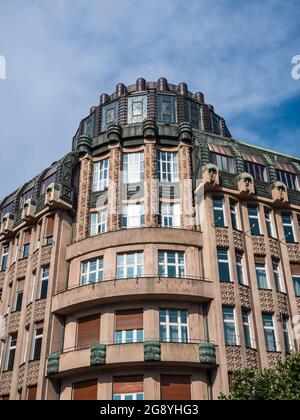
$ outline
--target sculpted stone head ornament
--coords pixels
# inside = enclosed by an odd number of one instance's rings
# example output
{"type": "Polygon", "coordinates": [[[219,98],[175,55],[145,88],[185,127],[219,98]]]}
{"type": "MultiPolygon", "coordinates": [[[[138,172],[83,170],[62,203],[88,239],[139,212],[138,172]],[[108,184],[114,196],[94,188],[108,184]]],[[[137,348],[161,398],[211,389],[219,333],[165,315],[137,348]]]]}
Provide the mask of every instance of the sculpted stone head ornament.
{"type": "Polygon", "coordinates": [[[209,174],[210,183],[215,184],[217,179],[218,169],[216,165],[210,163],[206,165],[206,168],[209,174]]]}

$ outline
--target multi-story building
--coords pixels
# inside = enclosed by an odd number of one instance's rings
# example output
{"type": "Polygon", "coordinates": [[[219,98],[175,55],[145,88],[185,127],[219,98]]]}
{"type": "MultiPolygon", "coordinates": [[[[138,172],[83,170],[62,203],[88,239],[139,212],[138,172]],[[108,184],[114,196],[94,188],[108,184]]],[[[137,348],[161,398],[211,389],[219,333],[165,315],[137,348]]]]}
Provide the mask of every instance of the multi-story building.
{"type": "Polygon", "coordinates": [[[225,123],[204,100],[202,93],[191,94],[184,82],[175,87],[162,78],[156,84],[140,78],[133,86],[118,85],[113,95],[101,94],[100,105],[92,108],[89,116],[82,121],[74,139],[71,153],[10,195],[1,202],[0,271],[1,307],[1,352],[0,399],[101,399],[208,400],[228,391],[233,370],[248,366],[258,370],[275,365],[294,349],[299,350],[299,337],[293,333],[300,314],[300,183],[300,159],[233,140],[225,123]]]}

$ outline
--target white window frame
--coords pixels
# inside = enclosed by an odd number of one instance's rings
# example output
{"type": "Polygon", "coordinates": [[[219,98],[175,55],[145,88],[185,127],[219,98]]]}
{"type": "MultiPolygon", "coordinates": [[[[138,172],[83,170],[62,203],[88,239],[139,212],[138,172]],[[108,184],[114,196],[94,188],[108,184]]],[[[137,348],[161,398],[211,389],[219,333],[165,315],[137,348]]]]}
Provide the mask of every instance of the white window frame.
{"type": "MultiPolygon", "coordinates": [[[[235,218],[237,227],[235,228],[238,230],[240,230],[240,222],[238,210],[238,203],[231,200],[230,201],[230,206],[231,222],[233,215],[235,218]]],[[[233,222],[232,224],[232,229],[233,227],[233,222]]],[[[224,204],[223,202],[223,206],[224,208],[224,204]]]]}
{"type": "Polygon", "coordinates": [[[28,304],[33,302],[34,298],[36,283],[36,272],[32,273],[31,293],[30,291],[29,296],[28,304]]]}
{"type": "MultiPolygon", "coordinates": [[[[290,353],[293,347],[292,338],[290,323],[290,322],[289,318],[286,318],[282,317],[281,320],[283,334],[284,336],[285,332],[286,332],[288,336],[289,348],[290,353]]],[[[285,346],[285,338],[284,340],[284,348],[285,346]]]]}
{"type": "MultiPolygon", "coordinates": [[[[255,341],[253,337],[253,329],[252,320],[251,311],[250,311],[243,309],[242,310],[242,316],[243,332],[245,336],[244,330],[244,326],[246,326],[249,328],[250,338],[250,348],[255,349],[256,349],[255,341]],[[243,314],[247,314],[247,322],[244,322],[244,319],[243,314]]],[[[246,339],[245,341],[245,346],[246,344],[246,339]]],[[[245,340],[245,337],[244,338],[245,340]]]]}
{"type": "Polygon", "coordinates": [[[158,169],[159,181],[162,182],[172,183],[179,182],[179,172],[178,153],[176,152],[172,152],[158,151],[158,156],[157,163],[158,169]],[[163,171],[163,168],[165,164],[166,169],[169,165],[170,166],[170,170],[163,171]]]}
{"type": "MultiPolygon", "coordinates": [[[[233,283],[233,278],[231,265],[231,261],[230,250],[226,248],[220,248],[222,247],[218,248],[217,249],[218,268],[219,269],[219,264],[227,264],[229,269],[229,273],[230,279],[229,283],[233,283]],[[219,251],[226,251],[226,255],[227,255],[226,259],[222,257],[221,259],[219,256],[219,251]]],[[[223,281],[221,281],[221,278],[220,278],[220,282],[223,283],[227,283],[223,281]]],[[[221,273],[219,273],[219,276],[221,277],[221,273]]]]}
{"type": "MultiPolygon", "coordinates": [[[[9,341],[7,355],[6,366],[6,370],[8,370],[9,364],[10,352],[14,350],[16,356],[16,351],[18,339],[18,333],[13,333],[9,335],[9,341]],[[12,335],[14,335],[17,334],[15,341],[16,342],[15,345],[12,345],[12,335]]],[[[15,355],[14,357],[14,363],[15,361],[15,355]]]]}
{"type": "Polygon", "coordinates": [[[237,252],[236,257],[236,264],[238,268],[238,266],[241,268],[243,277],[243,283],[241,283],[239,282],[239,278],[237,278],[239,284],[246,285],[248,285],[248,280],[246,271],[245,266],[245,258],[244,254],[238,254],[237,252]],[[240,257],[240,263],[238,260],[240,257]]]}
{"type": "Polygon", "coordinates": [[[10,246],[4,246],[2,249],[1,266],[0,268],[2,272],[3,271],[6,270],[8,266],[9,247],[10,246]],[[6,261],[6,265],[4,268],[3,266],[5,258],[7,258],[6,261]]]}
{"type": "Polygon", "coordinates": [[[107,231],[107,209],[102,209],[104,210],[100,210],[97,212],[92,212],[90,215],[90,236],[94,236],[108,232],[107,231]]]}
{"type": "Polygon", "coordinates": [[[29,338],[30,332],[28,328],[25,328],[24,340],[23,357],[23,362],[24,364],[27,360],[28,356],[29,338]]]}
{"type": "Polygon", "coordinates": [[[139,395],[143,395],[143,399],[141,400],[144,400],[144,392],[136,392],[138,393],[133,393],[119,394],[115,394],[113,395],[113,399],[114,401],[116,397],[120,397],[121,398],[117,400],[121,400],[123,401],[125,400],[127,396],[132,396],[132,400],[137,400],[137,396],[139,395]]]}
{"type": "MultiPolygon", "coordinates": [[[[159,326],[161,327],[162,326],[166,327],[166,341],[163,342],[173,342],[175,341],[171,341],[170,334],[171,336],[170,331],[171,327],[177,327],[178,333],[178,341],[175,342],[178,343],[189,343],[189,314],[187,310],[169,309],[160,309],[159,314],[160,316],[161,311],[165,311],[166,313],[166,320],[165,322],[159,321],[159,326]],[[177,313],[177,322],[171,322],[170,319],[170,312],[172,311],[176,311],[177,313]],[[187,331],[187,341],[183,341],[182,336],[182,327],[185,327],[187,331]],[[181,312],[186,312],[186,319],[187,319],[186,323],[181,321],[181,312]]],[[[161,336],[160,339],[161,341],[161,336]]]]}
{"type": "Polygon", "coordinates": [[[167,275],[168,269],[168,267],[173,266],[175,267],[176,273],[176,278],[182,278],[182,275],[180,275],[180,267],[183,267],[184,271],[183,277],[186,277],[186,261],[185,252],[183,251],[167,251],[161,250],[163,251],[158,251],[158,255],[163,253],[164,255],[164,262],[162,263],[161,264],[158,260],[159,274],[160,276],[160,267],[164,267],[164,270],[166,274],[166,275],[162,277],[168,278],[169,276],[167,275]],[[168,260],[168,254],[175,254],[175,263],[169,263],[168,260]],[[179,263],[179,254],[183,254],[183,263],[179,263]]]}
{"type": "Polygon", "coordinates": [[[181,224],[180,221],[181,213],[180,209],[181,211],[180,203],[161,203],[161,223],[162,227],[171,228],[180,228],[181,224]]]}
{"type": "Polygon", "coordinates": [[[248,216],[250,228],[250,232],[252,232],[252,228],[253,224],[251,222],[252,219],[254,219],[258,220],[259,232],[258,236],[262,234],[262,228],[260,218],[260,206],[258,205],[256,206],[248,206],[248,216]],[[257,210],[257,215],[250,215],[249,212],[249,208],[256,208],[257,210]]]}
{"type": "Polygon", "coordinates": [[[123,156],[122,167],[123,175],[122,173],[123,184],[139,183],[144,181],[144,152],[136,152],[132,153],[124,153],[123,156]]]}
{"type": "Polygon", "coordinates": [[[147,117],[148,113],[148,97],[145,93],[141,95],[130,96],[128,97],[127,106],[127,123],[130,124],[142,123],[147,117]],[[136,103],[140,103],[142,108],[140,113],[135,113],[135,112],[134,108],[136,103]]]}
{"type": "Polygon", "coordinates": [[[219,211],[218,212],[222,211],[224,222],[224,227],[228,226],[227,221],[225,209],[225,201],[224,197],[214,197],[212,198],[213,202],[213,215],[214,219],[213,224],[215,227],[218,227],[218,223],[219,219],[215,219],[215,211],[219,211]],[[216,201],[220,201],[221,200],[222,202],[222,206],[220,207],[216,205],[215,204],[216,201]]]}
{"type": "MultiPolygon", "coordinates": [[[[279,352],[280,351],[280,347],[278,339],[278,337],[276,329],[276,325],[274,322],[274,315],[265,313],[263,315],[263,319],[265,315],[266,316],[271,316],[272,318],[272,327],[266,326],[264,324],[264,319],[263,322],[263,329],[265,334],[265,330],[272,330],[274,331],[275,343],[275,352],[279,352]]],[[[269,352],[267,349],[267,343],[265,343],[267,352],[269,352]]]]}
{"type": "Polygon", "coordinates": [[[41,339],[42,341],[44,332],[44,327],[39,327],[41,328],[35,328],[34,331],[33,341],[32,350],[31,359],[34,360],[34,356],[36,343],[38,339],[41,339]],[[41,329],[43,330],[42,334],[37,334],[38,329],[39,330],[41,329]]]}
{"type": "MultiPolygon", "coordinates": [[[[21,307],[22,308],[24,296],[24,290],[20,290],[16,291],[14,306],[13,305],[15,313],[17,311],[17,307],[18,297],[21,293],[22,294],[22,298],[21,307]]],[[[20,308],[19,312],[21,310],[20,308]]]]}
{"type": "Polygon", "coordinates": [[[41,269],[41,273],[40,278],[41,276],[39,291],[39,295],[38,293],[39,299],[43,299],[41,298],[42,288],[43,282],[47,281],[49,286],[50,271],[50,267],[48,264],[47,266],[43,266],[41,269]],[[48,275],[46,275],[44,274],[46,269],[48,269],[48,275]]]}
{"type": "Polygon", "coordinates": [[[270,287],[270,280],[268,274],[268,270],[266,264],[266,263],[264,264],[255,264],[256,275],[257,281],[257,286],[259,290],[271,290],[270,287]],[[259,271],[264,271],[266,276],[267,288],[268,289],[260,289],[259,287],[257,273],[259,271]],[[259,270],[258,268],[259,265],[259,270]]]}
{"type": "Polygon", "coordinates": [[[265,208],[264,215],[265,213],[266,230],[268,235],[268,226],[270,227],[271,235],[272,238],[276,238],[275,233],[274,224],[273,215],[273,211],[267,208],[265,208]]]}
{"type": "Polygon", "coordinates": [[[235,335],[235,344],[227,344],[225,339],[225,345],[228,346],[239,346],[240,344],[240,342],[238,334],[237,325],[236,308],[231,307],[227,306],[223,306],[222,309],[222,313],[224,329],[224,335],[226,340],[225,328],[225,324],[232,324],[234,325],[235,335]],[[229,320],[224,318],[224,309],[231,309],[233,314],[233,320],[229,320]]]}
{"type": "Polygon", "coordinates": [[[81,262],[80,284],[82,286],[88,285],[89,284],[98,283],[102,281],[103,281],[104,265],[104,261],[103,257],[99,257],[97,258],[81,262]],[[95,274],[96,278],[95,282],[91,282],[89,277],[93,274],[95,274]],[[94,270],[91,269],[91,263],[95,262],[96,260],[96,269],[94,270]],[[84,268],[86,264],[87,269],[84,273],[84,268]],[[83,277],[87,278],[85,279],[87,280],[83,281],[83,277]],[[98,278],[100,273],[100,280],[98,280],[98,278]]]}
{"type": "Polygon", "coordinates": [[[103,159],[103,160],[96,162],[94,162],[93,173],[93,192],[97,192],[106,190],[108,188],[109,182],[109,159],[103,159]]]}
{"type": "MultiPolygon", "coordinates": [[[[281,216],[282,220],[282,223],[284,234],[285,235],[285,232],[284,228],[287,227],[291,227],[293,236],[294,242],[296,241],[296,234],[294,224],[293,213],[291,212],[282,212],[281,216]],[[288,223],[284,222],[283,219],[283,215],[289,213],[291,217],[290,218],[290,222],[288,223]]],[[[288,238],[287,236],[284,236],[284,237],[285,242],[288,238]]]]}
{"type": "MultiPolygon", "coordinates": [[[[135,329],[133,330],[117,330],[115,331],[115,335],[116,337],[116,333],[121,332],[121,341],[119,342],[118,343],[115,339],[115,344],[127,344],[136,343],[140,343],[144,341],[144,329],[135,329]],[[129,342],[126,339],[126,335],[128,331],[132,331],[133,335],[133,340],[129,342]],[[142,341],[138,341],[137,338],[138,331],[143,331],[143,337],[142,341]]],[[[116,338],[115,336],[114,338],[116,338]]]]}
{"type": "Polygon", "coordinates": [[[117,254],[117,279],[125,279],[129,278],[128,275],[128,270],[129,268],[133,268],[134,273],[133,274],[133,278],[138,277],[142,277],[144,274],[144,253],[142,252],[135,252],[131,253],[123,253],[117,254]],[[132,264],[128,264],[128,257],[133,255],[134,257],[134,263],[132,264]],[[123,269],[124,276],[123,277],[119,277],[119,269],[123,269]],[[123,265],[119,265],[119,261],[120,257],[123,257],[123,265]],[[141,266],[142,268],[141,272],[142,273],[138,274],[138,267],[141,266]],[[142,263],[143,264],[138,264],[139,257],[141,257],[142,263]]]}
{"type": "Polygon", "coordinates": [[[275,287],[277,291],[282,292],[284,293],[285,291],[283,284],[282,272],[281,267],[279,262],[273,261],[272,262],[272,268],[274,277],[275,287]],[[278,276],[279,286],[279,290],[277,290],[276,277],[276,273],[278,276]]]}
{"type": "Polygon", "coordinates": [[[122,227],[127,229],[138,228],[143,226],[144,225],[143,221],[144,217],[144,204],[142,203],[128,203],[122,205],[122,216],[126,218],[126,226],[123,226],[123,217],[122,220],[122,227]]]}

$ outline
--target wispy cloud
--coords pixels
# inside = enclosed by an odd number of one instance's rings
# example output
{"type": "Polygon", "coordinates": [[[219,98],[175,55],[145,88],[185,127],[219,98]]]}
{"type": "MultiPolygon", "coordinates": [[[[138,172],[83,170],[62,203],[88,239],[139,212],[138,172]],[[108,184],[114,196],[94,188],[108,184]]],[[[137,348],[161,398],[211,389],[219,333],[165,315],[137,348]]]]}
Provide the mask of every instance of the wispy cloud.
{"type": "MultiPolygon", "coordinates": [[[[17,187],[70,149],[71,139],[81,118],[87,114],[90,107],[98,103],[99,93],[113,91],[117,82],[132,83],[138,77],[142,76],[149,80],[156,80],[163,75],[175,83],[186,81],[192,91],[201,90],[206,94],[207,101],[214,104],[217,112],[225,116],[235,136],[250,142],[269,144],[270,140],[263,137],[265,132],[263,125],[260,130],[255,123],[261,113],[269,111],[300,92],[300,84],[290,77],[292,55],[299,53],[300,35],[298,20],[300,5],[298,0],[285,1],[281,0],[254,1],[212,0],[113,0],[109,2],[102,0],[32,0],[24,6],[23,0],[11,0],[0,4],[0,53],[7,58],[7,81],[0,81],[0,139],[2,150],[0,161],[0,197],[17,187]],[[247,121],[247,115],[255,127],[243,127],[242,122],[247,121]]],[[[296,128],[289,134],[279,121],[277,131],[284,139],[291,138],[289,148],[291,153],[298,153],[297,147],[293,141],[294,135],[300,135],[296,128]]],[[[287,142],[282,139],[282,147],[286,147],[287,142]]]]}

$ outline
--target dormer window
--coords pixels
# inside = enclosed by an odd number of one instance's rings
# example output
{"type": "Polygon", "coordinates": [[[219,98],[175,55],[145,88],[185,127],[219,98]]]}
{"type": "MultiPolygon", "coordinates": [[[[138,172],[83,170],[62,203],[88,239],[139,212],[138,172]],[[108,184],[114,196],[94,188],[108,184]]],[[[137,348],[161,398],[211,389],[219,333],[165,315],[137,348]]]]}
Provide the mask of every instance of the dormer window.
{"type": "Polygon", "coordinates": [[[19,201],[19,207],[20,209],[24,207],[24,205],[25,201],[32,198],[33,197],[34,189],[35,188],[32,188],[28,190],[21,195],[19,201]]]}
{"type": "Polygon", "coordinates": [[[298,176],[294,173],[289,172],[281,170],[277,170],[277,179],[285,184],[288,189],[295,190],[300,190],[300,185],[298,176]]]}
{"type": "Polygon", "coordinates": [[[148,103],[147,99],[147,95],[139,95],[137,96],[132,96],[128,97],[128,116],[127,120],[128,124],[140,123],[144,121],[147,117],[147,107],[148,103]]]}
{"type": "Polygon", "coordinates": [[[102,132],[106,131],[108,126],[110,122],[118,123],[118,119],[119,105],[118,101],[116,101],[102,107],[102,111],[101,130],[102,132]]]}
{"type": "Polygon", "coordinates": [[[51,175],[43,179],[42,183],[41,184],[41,194],[45,194],[48,186],[51,184],[56,182],[57,177],[57,173],[56,172],[51,175]]]}
{"type": "Polygon", "coordinates": [[[92,113],[90,116],[85,119],[84,124],[84,134],[90,137],[91,138],[95,137],[94,136],[95,117],[95,113],[92,113]]]}
{"type": "Polygon", "coordinates": [[[162,122],[167,124],[176,123],[177,118],[176,117],[176,96],[172,95],[164,95],[161,94],[157,95],[157,118],[158,122],[162,122]]]}
{"type": "Polygon", "coordinates": [[[245,161],[245,171],[253,176],[254,180],[268,182],[267,169],[263,164],[252,161],[245,161]]]}

